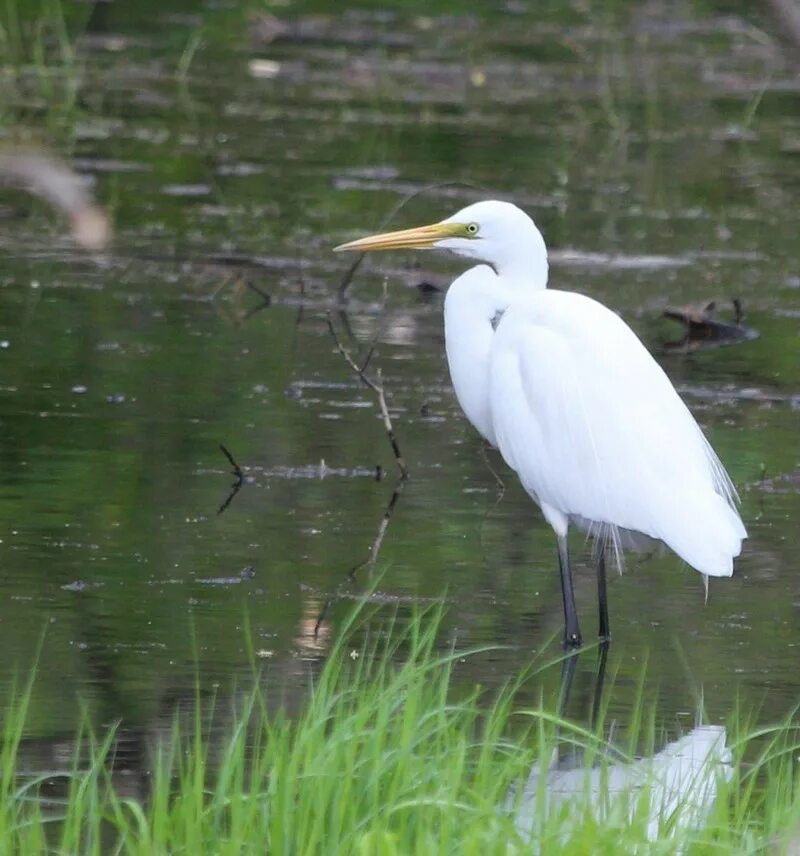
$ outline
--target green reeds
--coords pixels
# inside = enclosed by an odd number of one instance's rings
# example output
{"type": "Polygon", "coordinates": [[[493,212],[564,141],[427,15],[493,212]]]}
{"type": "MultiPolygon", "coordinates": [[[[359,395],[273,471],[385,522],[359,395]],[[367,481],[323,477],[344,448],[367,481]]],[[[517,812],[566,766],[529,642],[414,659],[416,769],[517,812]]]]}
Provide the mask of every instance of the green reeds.
{"type": "MultiPolygon", "coordinates": [[[[75,49],[75,26],[69,27],[66,13],[59,0],[0,0],[0,119],[8,124],[44,115],[53,132],[61,123],[74,121],[83,71],[82,63],[75,49]]],[[[87,14],[84,9],[77,11],[82,18],[87,14]]],[[[70,9],[70,18],[75,18],[74,10],[70,9]]]]}
{"type": "MultiPolygon", "coordinates": [[[[800,818],[796,793],[798,741],[794,717],[771,728],[749,729],[732,722],[725,752],[692,767],[692,778],[703,785],[703,797],[684,789],[664,809],[664,777],[658,754],[652,762],[633,759],[627,750],[611,749],[601,732],[563,720],[548,703],[525,707],[517,701],[521,684],[536,677],[534,668],[491,698],[452,679],[455,666],[470,652],[440,649],[441,607],[419,610],[407,624],[385,624],[358,612],[338,633],[338,639],[318,677],[310,679],[304,711],[292,720],[271,702],[263,674],[254,689],[231,698],[197,702],[191,714],[176,715],[169,733],[151,741],[142,773],[147,787],[136,796],[123,791],[113,771],[114,732],[96,736],[87,725],[77,737],[75,760],[59,800],[51,796],[52,774],[21,775],[30,690],[20,692],[4,722],[0,795],[0,851],[25,853],[146,854],[343,854],[674,853],[789,852],[800,818]],[[579,758],[566,799],[562,774],[554,762],[560,744],[579,758]],[[353,648],[354,631],[367,642],[353,648]]],[[[660,744],[653,719],[641,709],[637,718],[640,732],[630,745],[660,744]]]]}

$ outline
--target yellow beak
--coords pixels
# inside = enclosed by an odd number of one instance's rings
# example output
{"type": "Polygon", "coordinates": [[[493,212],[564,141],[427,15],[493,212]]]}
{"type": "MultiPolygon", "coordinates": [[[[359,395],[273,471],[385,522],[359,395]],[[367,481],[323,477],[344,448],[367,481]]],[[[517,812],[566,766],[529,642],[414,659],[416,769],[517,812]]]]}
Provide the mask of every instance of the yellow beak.
{"type": "Polygon", "coordinates": [[[458,237],[466,237],[464,225],[450,222],[442,222],[434,224],[380,234],[359,239],[334,247],[334,252],[349,251],[358,251],[362,252],[383,250],[431,248],[439,241],[447,238],[458,237]]]}

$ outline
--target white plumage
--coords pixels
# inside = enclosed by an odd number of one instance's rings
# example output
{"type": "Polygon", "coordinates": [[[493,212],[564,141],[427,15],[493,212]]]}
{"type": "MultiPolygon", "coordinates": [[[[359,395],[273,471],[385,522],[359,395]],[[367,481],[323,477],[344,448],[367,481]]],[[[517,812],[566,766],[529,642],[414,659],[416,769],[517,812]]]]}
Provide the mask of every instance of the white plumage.
{"type": "Polygon", "coordinates": [[[523,835],[539,840],[544,830],[557,840],[560,826],[567,841],[576,818],[588,815],[601,825],[616,823],[645,823],[648,841],[679,840],[687,831],[702,827],[713,808],[721,783],[729,781],[733,775],[733,753],[726,745],[726,728],[719,726],[699,726],[680,738],[668,744],[657,754],[625,763],[612,764],[601,761],[598,766],[560,765],[555,758],[548,767],[541,763],[534,764],[522,793],[509,795],[508,808],[515,813],[515,824],[523,835]]]}
{"type": "Polygon", "coordinates": [[[607,526],[636,531],[661,540],[698,571],[713,576],[730,576],[745,530],[731,504],[732,485],[702,433],[665,374],[632,331],[619,317],[592,299],[575,293],[541,290],[514,301],[499,324],[491,347],[489,371],[489,403],[497,446],[556,531],[564,534],[570,518],[578,517],[607,526]]]}
{"type": "MultiPolygon", "coordinates": [[[[730,479],[672,384],[632,330],[616,314],[588,296],[546,288],[548,275],[546,248],[540,232],[526,214],[511,204],[489,200],[468,207],[438,224],[367,238],[344,245],[344,249],[442,248],[485,262],[464,273],[451,285],[445,300],[445,337],[448,362],[457,397],[469,421],[504,457],[558,535],[568,645],[580,642],[565,538],[570,523],[612,542],[617,551],[635,541],[639,534],[662,541],[701,574],[730,577],[746,533],[735,506],[736,496],[730,479]]],[[[608,636],[603,550],[598,568],[602,636],[608,636]]]]}

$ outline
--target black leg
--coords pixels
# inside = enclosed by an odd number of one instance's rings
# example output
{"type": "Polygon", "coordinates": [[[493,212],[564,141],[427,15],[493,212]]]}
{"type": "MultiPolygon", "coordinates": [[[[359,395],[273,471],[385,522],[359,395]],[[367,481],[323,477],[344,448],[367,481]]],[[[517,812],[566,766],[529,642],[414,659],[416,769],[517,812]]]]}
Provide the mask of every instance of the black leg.
{"type": "Polygon", "coordinates": [[[605,535],[601,535],[597,541],[597,573],[599,616],[599,636],[601,641],[605,643],[610,642],[610,630],[608,612],[607,593],[606,570],[606,539],[605,535]]]}
{"type": "Polygon", "coordinates": [[[580,652],[576,651],[568,653],[562,662],[562,669],[560,687],[558,708],[559,716],[565,718],[566,714],[570,693],[574,678],[578,659],[580,652]]]}
{"type": "Polygon", "coordinates": [[[564,644],[565,648],[578,647],[582,642],[576,608],[571,570],[569,560],[567,540],[566,536],[558,536],[558,549],[565,622],[565,629],[564,644]]]}
{"type": "Polygon", "coordinates": [[[601,703],[605,679],[607,658],[609,645],[607,641],[602,641],[599,646],[598,655],[598,663],[591,717],[591,727],[594,732],[597,728],[601,707],[601,703]]]}

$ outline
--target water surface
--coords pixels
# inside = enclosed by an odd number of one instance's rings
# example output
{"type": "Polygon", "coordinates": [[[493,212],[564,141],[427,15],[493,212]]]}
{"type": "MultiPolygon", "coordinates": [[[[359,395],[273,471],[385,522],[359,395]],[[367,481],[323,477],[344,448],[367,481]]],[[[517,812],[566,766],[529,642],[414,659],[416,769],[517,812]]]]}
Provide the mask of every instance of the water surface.
{"type": "MultiPolygon", "coordinates": [[[[443,1],[380,14],[369,5],[296,4],[276,9],[279,25],[215,4],[108,4],[78,41],[79,63],[58,68],[53,79],[78,82],[73,104],[25,72],[0,103],[6,137],[50,141],[73,158],[117,223],[114,248],[100,258],[79,254],[48,210],[14,191],[3,193],[0,280],[0,645],[0,686],[38,662],[30,736],[52,738],[71,731],[83,700],[96,721],[144,728],[194,691],[196,672],[208,690],[250,675],[253,649],[277,698],[297,706],[354,597],[371,583],[365,567],[348,583],[347,572],[368,558],[397,478],[372,394],[358,383],[334,347],[325,319],[329,310],[354,353],[378,336],[376,356],[411,478],[398,499],[376,563],[382,614],[408,615],[416,602],[446,598],[445,644],[503,646],[462,663],[459,679],[499,687],[535,658],[555,657],[563,618],[552,532],[494,452],[487,455],[453,400],[444,358],[440,295],[422,292],[422,282],[443,288],[463,265],[432,253],[367,259],[338,305],[336,293],[352,260],[332,255],[331,246],[377,228],[402,198],[438,184],[410,200],[391,225],[427,223],[487,194],[514,200],[535,216],[553,250],[551,285],[592,295],[619,311],[657,356],[707,433],[739,489],[749,539],[733,580],[713,580],[707,606],[701,578],[672,555],[629,561],[626,574],[609,582],[612,629],[610,716],[625,727],[639,678],[667,729],[691,728],[701,699],[709,722],[723,721],[738,702],[772,720],[797,705],[800,476],[800,269],[797,258],[800,127],[800,79],[768,22],[714,3],[579,5],[486,4],[480,15],[443,1]],[[669,350],[681,328],[662,318],[663,308],[716,298],[724,319],[735,296],[758,339],[729,347],[669,350]],[[221,442],[244,469],[244,484],[221,515],[233,479],[221,442]],[[506,484],[501,497],[488,460],[506,484]]],[[[575,536],[577,598],[587,639],[596,628],[594,574],[581,536],[575,536]]],[[[588,710],[595,656],[582,657],[571,702],[577,715],[588,710]]],[[[534,700],[558,684],[557,667],[526,684],[522,697],[534,700]]]]}

